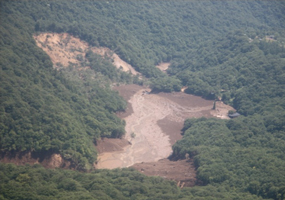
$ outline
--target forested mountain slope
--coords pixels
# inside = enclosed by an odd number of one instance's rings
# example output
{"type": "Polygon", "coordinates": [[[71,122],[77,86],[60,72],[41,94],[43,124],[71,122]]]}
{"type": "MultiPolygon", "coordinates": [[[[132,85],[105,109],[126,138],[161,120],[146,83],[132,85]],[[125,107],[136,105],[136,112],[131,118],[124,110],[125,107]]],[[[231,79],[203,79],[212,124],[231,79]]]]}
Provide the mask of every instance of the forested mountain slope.
{"type": "Polygon", "coordinates": [[[272,2],[270,1],[233,1],[229,2],[217,1],[180,1],[176,2],[168,1],[64,1],[57,2],[42,1],[22,1],[2,5],[4,12],[11,15],[21,13],[31,20],[30,28],[34,28],[37,31],[67,32],[77,36],[95,46],[106,46],[118,53],[122,58],[147,76],[161,76],[158,70],[152,66],[162,61],[169,61],[184,54],[190,49],[196,49],[199,44],[216,36],[222,35],[226,35],[229,30],[235,30],[239,29],[249,32],[254,32],[257,30],[266,32],[271,29],[271,33],[284,27],[284,3],[277,1],[272,2]]]}
{"type": "Polygon", "coordinates": [[[62,194],[74,194],[74,200],[87,194],[86,199],[117,199],[147,199],[199,199],[203,198],[252,199],[266,198],[277,199],[285,199],[284,156],[285,152],[284,79],[284,39],[285,5],[283,1],[27,1],[0,1],[0,89],[1,93],[0,106],[0,153],[9,154],[19,152],[51,152],[60,153],[63,158],[71,161],[77,169],[90,170],[97,157],[93,142],[100,137],[121,137],[124,133],[124,122],[115,116],[114,112],[125,109],[126,104],[118,94],[110,89],[111,82],[124,82],[110,64],[91,52],[85,56],[97,72],[99,79],[92,79],[84,72],[85,81],[79,80],[73,73],[54,70],[48,56],[36,46],[33,34],[43,32],[69,33],[95,46],[105,46],[116,52],[123,59],[152,81],[151,87],[157,91],[168,91],[179,90],[182,85],[188,86],[187,92],[210,98],[221,96],[224,101],[231,104],[245,116],[229,121],[198,119],[185,121],[184,138],[174,146],[174,156],[181,159],[188,153],[195,161],[200,183],[207,186],[180,190],[172,183],[156,179],[150,179],[130,171],[97,171],[99,178],[93,174],[82,174],[78,172],[51,171],[40,168],[27,166],[23,167],[1,164],[0,199],[37,199],[43,197],[54,199],[63,199],[62,194]],[[162,61],[172,62],[167,75],[153,66],[162,61]],[[265,36],[274,35],[272,42],[265,41],[265,36]],[[130,185],[134,187],[125,191],[120,185],[130,185]],[[91,179],[99,182],[93,191],[91,179]],[[44,180],[33,176],[34,172],[40,174],[44,180]],[[58,177],[68,177],[60,182],[58,177]],[[144,184],[155,185],[148,188],[144,184]],[[30,189],[37,186],[35,190],[30,189]]]}
{"type": "Polygon", "coordinates": [[[285,148],[284,121],[284,112],[279,113],[275,113],[279,116],[266,115],[268,116],[255,115],[251,117],[240,117],[236,119],[227,121],[212,119],[188,119],[185,123],[183,140],[179,141],[173,146],[174,156],[182,158],[187,154],[194,158],[194,162],[197,169],[197,178],[205,185],[219,186],[225,189],[229,187],[235,188],[239,191],[247,191],[265,198],[280,199],[284,199],[285,174],[284,171],[285,162],[284,157],[285,148]]]}
{"type": "Polygon", "coordinates": [[[182,84],[188,86],[186,92],[212,98],[220,96],[224,102],[232,104],[239,112],[245,115],[251,115],[255,113],[262,113],[266,111],[273,111],[272,103],[281,107],[276,110],[285,109],[284,98],[285,92],[284,88],[285,66],[285,55],[284,38],[281,38],[277,41],[269,42],[257,35],[253,35],[252,39],[242,31],[230,33],[228,35],[200,46],[197,50],[188,52],[188,55],[183,60],[174,63],[169,70],[169,74],[175,74],[182,82],[182,84]],[[190,55],[192,59],[187,59],[190,55]],[[213,93],[216,95],[211,95],[213,93]]]}
{"type": "Polygon", "coordinates": [[[23,22],[26,18],[18,14],[13,15],[4,15],[3,10],[1,10],[1,54],[1,145],[1,152],[17,152],[32,151],[37,152],[46,151],[50,151],[61,154],[63,158],[72,160],[76,166],[81,169],[90,169],[90,167],[96,159],[96,152],[93,145],[94,140],[102,136],[111,137],[121,137],[124,133],[124,123],[112,113],[118,110],[123,110],[126,104],[121,97],[107,86],[103,89],[101,81],[91,80],[87,83],[93,90],[86,94],[81,83],[69,79],[60,72],[54,70],[48,56],[36,46],[32,36],[34,29],[30,29],[29,25],[33,27],[32,23],[23,22]]]}
{"type": "Polygon", "coordinates": [[[166,181],[160,177],[147,177],[131,169],[99,170],[89,173],[82,173],[77,171],[63,170],[58,169],[54,170],[46,169],[38,165],[31,166],[18,166],[7,164],[0,164],[0,188],[1,190],[0,199],[45,199],[49,200],[56,199],[87,199],[93,200],[97,199],[108,200],[112,199],[117,200],[147,199],[151,200],[164,199],[170,200],[177,199],[200,199],[204,197],[212,199],[230,199],[253,200],[261,199],[254,195],[232,191],[226,191],[213,187],[209,187],[205,190],[202,189],[198,190],[194,188],[186,188],[182,190],[176,186],[175,182],[166,181]]]}

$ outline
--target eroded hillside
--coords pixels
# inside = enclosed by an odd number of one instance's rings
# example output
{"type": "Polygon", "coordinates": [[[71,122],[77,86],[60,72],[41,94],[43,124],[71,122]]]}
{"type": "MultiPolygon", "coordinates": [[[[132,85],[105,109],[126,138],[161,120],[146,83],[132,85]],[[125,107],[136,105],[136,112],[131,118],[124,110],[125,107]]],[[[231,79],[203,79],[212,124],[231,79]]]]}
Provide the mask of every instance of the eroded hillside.
{"type": "MultiPolygon", "coordinates": [[[[166,158],[170,156],[172,152],[172,145],[177,141],[181,139],[181,131],[184,120],[190,117],[215,117],[227,119],[228,110],[234,109],[220,102],[216,102],[216,109],[213,111],[213,101],[205,100],[201,98],[181,92],[152,94],[149,88],[145,88],[133,85],[124,85],[116,88],[123,97],[128,101],[128,106],[126,112],[118,114],[126,123],[126,134],[123,139],[103,139],[97,141],[97,148],[99,155],[95,168],[106,168],[111,169],[119,167],[128,167],[137,164],[133,167],[148,175],[156,175],[165,177],[169,179],[177,181],[182,187],[185,183],[189,186],[195,184],[195,170],[192,164],[186,160],[177,162],[170,161],[166,158]],[[147,166],[153,164],[153,169],[147,166]]],[[[88,65],[88,61],[85,57],[86,53],[90,50],[106,59],[109,59],[116,67],[125,71],[129,71],[134,75],[138,74],[130,65],[121,59],[117,55],[107,48],[101,47],[90,47],[87,43],[67,34],[44,33],[34,36],[38,46],[44,50],[50,57],[53,63],[54,67],[58,69],[65,68],[71,65],[79,70],[88,70],[92,71],[88,65]]],[[[167,70],[170,63],[162,63],[157,67],[163,71],[167,70]]]]}
{"type": "Polygon", "coordinates": [[[87,61],[85,57],[86,53],[90,50],[99,55],[107,59],[110,59],[114,66],[126,72],[129,72],[134,75],[138,74],[133,67],[124,61],[115,53],[109,49],[105,47],[91,47],[85,42],[81,40],[66,33],[59,34],[57,33],[42,33],[34,36],[37,45],[45,51],[50,57],[54,65],[54,67],[58,69],[62,67],[67,67],[71,64],[75,65],[79,70],[86,69],[90,68],[87,61]]]}

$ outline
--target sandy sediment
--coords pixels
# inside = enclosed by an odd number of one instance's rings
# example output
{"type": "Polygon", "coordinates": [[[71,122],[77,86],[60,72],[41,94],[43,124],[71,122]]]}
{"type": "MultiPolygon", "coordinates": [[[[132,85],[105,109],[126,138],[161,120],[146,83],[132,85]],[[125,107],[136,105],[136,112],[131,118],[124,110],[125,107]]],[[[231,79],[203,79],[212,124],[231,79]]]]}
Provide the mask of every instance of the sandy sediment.
{"type": "Polygon", "coordinates": [[[216,102],[216,110],[212,110],[213,105],[213,101],[206,100],[199,97],[180,92],[174,93],[168,93],[150,94],[150,89],[140,88],[136,85],[136,91],[133,91],[132,95],[130,98],[131,93],[127,91],[132,90],[132,86],[120,86],[127,88],[118,90],[123,97],[124,93],[128,93],[129,99],[129,104],[131,107],[132,112],[123,118],[126,122],[126,132],[125,139],[129,141],[131,145],[126,146],[124,149],[116,152],[105,152],[99,155],[98,160],[97,168],[106,168],[111,169],[120,167],[128,167],[136,163],[147,162],[153,162],[168,157],[172,152],[171,146],[179,139],[181,138],[180,130],[182,129],[184,120],[191,117],[211,117],[215,116],[217,117],[226,118],[227,110],[227,106],[216,102]]]}
{"type": "Polygon", "coordinates": [[[145,162],[156,161],[163,158],[168,157],[171,153],[171,145],[169,141],[169,137],[162,132],[161,128],[157,125],[156,121],[165,117],[165,115],[169,114],[169,110],[164,109],[160,106],[156,106],[156,102],[154,102],[147,97],[154,96],[150,98],[158,98],[154,101],[159,101],[158,96],[154,95],[149,95],[143,94],[144,89],[137,92],[129,101],[133,108],[133,113],[125,118],[126,124],[126,134],[125,139],[129,140],[132,145],[127,146],[125,150],[126,151],[114,153],[104,153],[101,155],[99,155],[97,168],[108,168],[127,167],[132,165],[136,163],[145,162]]]}

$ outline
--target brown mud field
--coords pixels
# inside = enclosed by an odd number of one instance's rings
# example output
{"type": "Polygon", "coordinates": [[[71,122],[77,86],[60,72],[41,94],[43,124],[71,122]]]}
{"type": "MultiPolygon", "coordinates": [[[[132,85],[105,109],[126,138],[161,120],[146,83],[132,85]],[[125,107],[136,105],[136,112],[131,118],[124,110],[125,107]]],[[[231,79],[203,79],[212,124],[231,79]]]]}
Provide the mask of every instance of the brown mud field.
{"type": "Polygon", "coordinates": [[[135,169],[148,176],[159,176],[165,178],[165,179],[175,181],[179,187],[183,188],[184,187],[191,187],[195,185],[196,183],[196,173],[195,168],[193,164],[193,160],[184,160],[172,161],[166,158],[161,160],[157,162],[139,163],[132,166],[130,167],[135,169]]]}
{"type": "Polygon", "coordinates": [[[216,110],[212,110],[213,106],[213,101],[203,99],[199,97],[183,93],[182,92],[150,94],[150,89],[136,85],[124,85],[115,88],[123,98],[128,101],[128,107],[126,112],[118,113],[118,116],[125,120],[126,124],[126,136],[122,139],[105,139],[100,141],[97,146],[99,153],[97,165],[95,167],[100,169],[105,168],[110,169],[126,167],[132,167],[147,175],[160,176],[168,179],[177,181],[180,187],[187,186],[191,186],[195,184],[195,170],[191,160],[171,161],[167,159],[172,153],[172,145],[178,140],[182,138],[181,131],[185,119],[195,117],[217,117],[226,119],[228,110],[233,109],[221,102],[216,102],[216,110]]]}

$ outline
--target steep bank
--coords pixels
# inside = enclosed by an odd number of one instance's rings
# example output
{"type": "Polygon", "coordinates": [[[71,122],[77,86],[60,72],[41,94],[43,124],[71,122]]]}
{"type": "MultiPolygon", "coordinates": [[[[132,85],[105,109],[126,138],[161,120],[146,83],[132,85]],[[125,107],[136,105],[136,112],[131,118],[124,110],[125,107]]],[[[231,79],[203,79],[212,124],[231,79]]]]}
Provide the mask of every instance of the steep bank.
{"type": "Polygon", "coordinates": [[[75,169],[77,168],[76,164],[71,161],[72,160],[67,160],[63,159],[61,155],[59,153],[55,153],[51,151],[49,151],[38,153],[33,152],[29,151],[26,151],[22,152],[17,152],[1,153],[0,156],[0,161],[3,163],[13,163],[17,165],[24,165],[28,164],[32,165],[36,164],[40,164],[46,168],[52,168],[52,169],[56,168],[75,169]]]}

